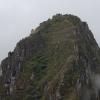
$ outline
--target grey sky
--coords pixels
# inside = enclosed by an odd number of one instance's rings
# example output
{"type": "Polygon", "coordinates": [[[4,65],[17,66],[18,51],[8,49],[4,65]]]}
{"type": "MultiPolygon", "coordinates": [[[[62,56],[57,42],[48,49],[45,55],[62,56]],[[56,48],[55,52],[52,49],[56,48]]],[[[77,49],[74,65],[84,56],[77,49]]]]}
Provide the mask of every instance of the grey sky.
{"type": "Polygon", "coordinates": [[[13,49],[18,41],[22,38],[29,35],[32,28],[34,28],[39,25],[39,23],[45,20],[46,20],[53,15],[57,13],[61,13],[64,14],[68,13],[69,14],[73,14],[79,16],[80,18],[88,23],[90,28],[94,34],[96,39],[100,45],[100,39],[99,41],[100,35],[100,30],[99,26],[100,22],[100,0],[0,0],[0,61],[7,56],[8,51],[13,50],[13,49]]]}

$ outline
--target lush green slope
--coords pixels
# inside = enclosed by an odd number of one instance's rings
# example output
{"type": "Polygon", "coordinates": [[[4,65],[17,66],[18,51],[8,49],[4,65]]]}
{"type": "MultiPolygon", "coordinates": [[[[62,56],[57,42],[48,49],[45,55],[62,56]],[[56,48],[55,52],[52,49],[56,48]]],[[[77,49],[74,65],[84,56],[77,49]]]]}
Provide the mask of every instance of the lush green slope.
{"type": "Polygon", "coordinates": [[[83,87],[88,87],[88,83],[86,83],[86,78],[89,80],[86,76],[87,73],[84,71],[88,70],[88,65],[90,66],[89,68],[95,72],[96,72],[98,67],[100,63],[100,57],[99,48],[93,36],[86,23],[81,21],[78,17],[71,15],[62,15],[58,14],[51,19],[49,19],[46,21],[40,24],[40,25],[36,30],[32,32],[30,36],[20,41],[17,45],[13,53],[10,52],[8,58],[7,58],[3,61],[1,65],[3,72],[2,79],[2,83],[7,85],[9,89],[8,89],[4,86],[3,85],[4,88],[1,87],[0,93],[2,98],[2,100],[51,100],[78,100],[82,97],[82,93],[79,97],[79,94],[78,96],[77,83],[79,79],[82,86],[83,87]],[[14,78],[14,83],[12,86],[12,81],[9,82],[5,80],[11,80],[14,78]],[[95,61],[93,61],[94,56],[95,57],[95,61]],[[3,93],[2,90],[6,90],[3,93]],[[84,77],[84,79],[81,78],[84,77]],[[7,66],[9,65],[10,67],[7,66]],[[12,74],[7,74],[10,73],[12,74]]]}

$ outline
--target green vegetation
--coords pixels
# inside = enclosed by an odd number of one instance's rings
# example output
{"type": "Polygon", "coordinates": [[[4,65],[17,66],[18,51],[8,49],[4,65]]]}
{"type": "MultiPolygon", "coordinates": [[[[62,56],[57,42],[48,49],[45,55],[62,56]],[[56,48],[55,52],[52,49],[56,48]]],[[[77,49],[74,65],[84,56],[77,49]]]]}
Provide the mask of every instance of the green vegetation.
{"type": "MultiPolygon", "coordinates": [[[[95,54],[93,49],[94,47],[90,45],[96,45],[91,41],[89,41],[88,37],[84,32],[83,27],[85,30],[85,26],[82,26],[83,23],[81,21],[78,17],[71,15],[64,15],[58,14],[54,16],[53,17],[53,18],[46,21],[40,24],[40,25],[34,32],[32,29],[32,32],[30,36],[20,41],[15,49],[15,53],[16,55],[16,51],[20,53],[19,54],[21,57],[22,55],[24,60],[22,61],[21,70],[18,75],[15,83],[16,87],[14,91],[15,95],[16,93],[16,100],[55,100],[54,97],[58,98],[57,95],[60,94],[61,98],[60,100],[78,100],[76,96],[75,89],[75,84],[77,80],[80,76],[80,73],[85,71],[85,66],[82,58],[79,64],[79,59],[77,58],[81,56],[80,55],[84,58],[89,58],[89,60],[93,58],[95,54]],[[76,37],[77,28],[82,28],[80,29],[82,33],[83,34],[78,33],[78,36],[76,37]]],[[[0,88],[0,93],[3,93],[3,89],[1,85],[0,88]]],[[[97,62],[99,62],[99,56],[98,58],[97,62]]],[[[14,100],[13,99],[10,98],[10,100],[14,100]]]]}

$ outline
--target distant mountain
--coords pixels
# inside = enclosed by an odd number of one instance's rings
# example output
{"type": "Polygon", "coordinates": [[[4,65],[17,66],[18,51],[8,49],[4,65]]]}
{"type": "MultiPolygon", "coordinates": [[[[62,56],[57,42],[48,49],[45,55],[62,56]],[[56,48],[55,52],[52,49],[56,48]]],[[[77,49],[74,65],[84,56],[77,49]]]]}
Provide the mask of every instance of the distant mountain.
{"type": "Polygon", "coordinates": [[[57,14],[50,19],[40,24],[41,25],[34,30],[32,30],[30,36],[23,39],[18,43],[17,44],[13,52],[8,52],[8,57],[3,60],[1,64],[2,70],[2,75],[0,79],[0,100],[100,100],[100,79],[99,75],[100,71],[100,49],[97,44],[92,33],[88,27],[87,23],[86,22],[82,22],[77,16],[71,15],[65,15],[57,14]]]}

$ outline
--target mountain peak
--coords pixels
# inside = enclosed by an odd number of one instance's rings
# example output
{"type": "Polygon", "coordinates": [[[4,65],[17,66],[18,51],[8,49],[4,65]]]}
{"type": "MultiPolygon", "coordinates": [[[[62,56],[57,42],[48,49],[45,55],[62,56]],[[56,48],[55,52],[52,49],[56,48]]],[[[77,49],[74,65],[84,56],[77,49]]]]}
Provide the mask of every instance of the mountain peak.
{"type": "Polygon", "coordinates": [[[68,15],[69,14],[64,15],[60,14],[58,14],[54,15],[51,19],[48,19],[48,20],[41,23],[40,22],[40,26],[36,29],[38,30],[41,29],[39,30],[43,30],[43,27],[46,31],[46,29],[51,28],[58,28],[66,26],[67,27],[76,26],[80,24],[81,22],[81,20],[76,16],[70,14],[68,15]]]}
{"type": "Polygon", "coordinates": [[[92,33],[88,27],[87,23],[86,22],[82,22],[77,16],[65,14],[67,15],[65,15],[58,14],[47,20],[40,24],[41,25],[35,29],[37,30],[32,30],[30,36],[23,39],[19,42],[17,44],[13,52],[9,52],[9,56],[7,58],[3,60],[1,64],[2,70],[2,75],[0,81],[1,81],[0,88],[0,96],[1,100],[68,100],[96,100],[100,99],[99,92],[100,92],[98,87],[100,87],[99,81],[97,81],[100,71],[100,50],[97,43],[96,42],[92,33]]]}

